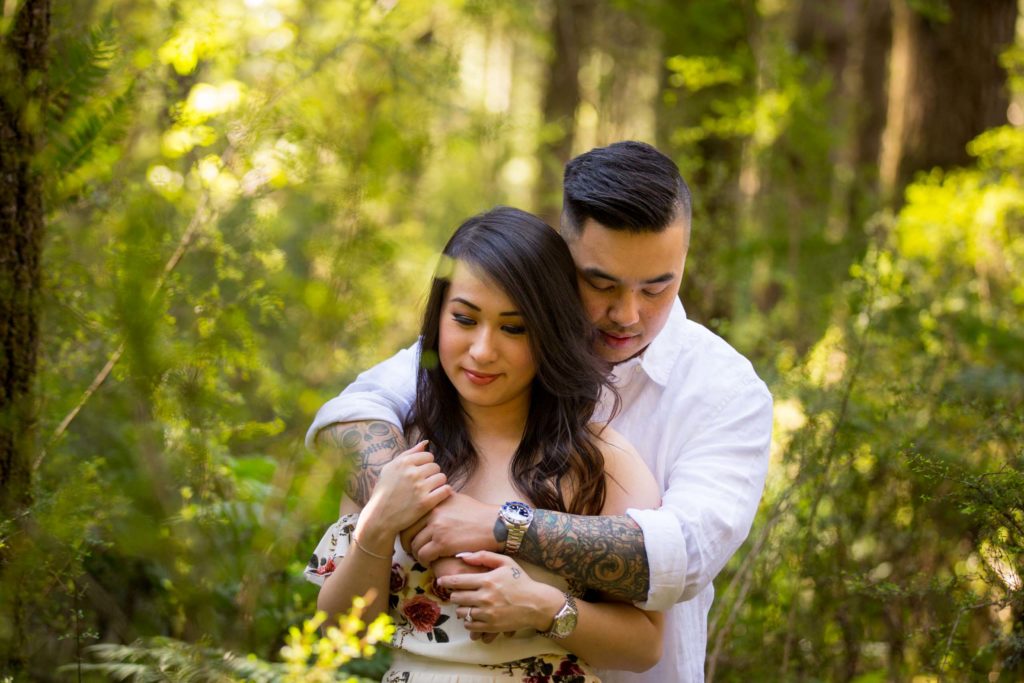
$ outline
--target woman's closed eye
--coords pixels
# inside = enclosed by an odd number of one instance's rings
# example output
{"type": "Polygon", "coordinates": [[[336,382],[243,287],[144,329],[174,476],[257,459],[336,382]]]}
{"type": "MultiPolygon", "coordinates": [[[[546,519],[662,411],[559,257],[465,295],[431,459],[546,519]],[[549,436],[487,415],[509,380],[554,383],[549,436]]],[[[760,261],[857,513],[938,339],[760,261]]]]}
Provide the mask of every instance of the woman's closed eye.
{"type": "Polygon", "coordinates": [[[527,330],[525,326],[517,325],[504,325],[501,329],[505,332],[512,335],[521,335],[526,334],[527,330]]]}

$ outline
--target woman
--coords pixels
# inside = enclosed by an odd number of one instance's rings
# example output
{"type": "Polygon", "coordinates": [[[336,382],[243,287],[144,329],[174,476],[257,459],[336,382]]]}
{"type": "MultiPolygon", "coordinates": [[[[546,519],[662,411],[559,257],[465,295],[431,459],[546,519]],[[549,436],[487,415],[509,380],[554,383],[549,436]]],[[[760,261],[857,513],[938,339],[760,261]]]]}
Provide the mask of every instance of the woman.
{"type": "Polygon", "coordinates": [[[463,559],[488,571],[489,595],[456,595],[454,603],[432,569],[421,566],[403,550],[397,536],[455,490],[493,504],[520,499],[535,507],[579,514],[624,514],[627,507],[655,507],[659,504],[657,486],[635,451],[613,430],[590,422],[608,373],[591,350],[592,329],[579,301],[575,268],[567,247],[554,230],[529,213],[502,207],[465,221],[446,245],[424,314],[416,403],[405,433],[422,441],[385,466],[365,509],[345,501],[342,518],[325,534],[306,574],[322,586],[317,606],[333,616],[347,610],[353,597],[372,591],[390,598],[372,603],[364,619],[388,608],[396,623],[395,658],[385,681],[530,681],[547,675],[551,681],[599,681],[589,668],[648,669],[660,656],[662,617],[622,603],[575,600],[562,579],[542,569],[488,552],[471,553],[463,559]],[[488,644],[472,638],[471,633],[516,629],[488,644]],[[563,618],[578,610],[575,626],[563,618]]]}

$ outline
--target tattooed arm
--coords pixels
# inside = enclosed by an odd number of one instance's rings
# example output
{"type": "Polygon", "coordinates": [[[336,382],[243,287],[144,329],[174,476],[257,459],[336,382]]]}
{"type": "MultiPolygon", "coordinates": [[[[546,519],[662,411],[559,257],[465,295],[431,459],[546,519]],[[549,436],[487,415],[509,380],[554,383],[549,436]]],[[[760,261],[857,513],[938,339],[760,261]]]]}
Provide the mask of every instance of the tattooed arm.
{"type": "Polygon", "coordinates": [[[328,457],[342,456],[350,469],[346,488],[348,496],[360,505],[365,505],[383,466],[406,448],[406,441],[400,428],[414,401],[419,352],[417,343],[362,373],[338,396],[326,402],[320,409],[306,435],[306,445],[328,457]]]}
{"type": "MultiPolygon", "coordinates": [[[[650,582],[650,575],[643,533],[638,524],[625,515],[595,517],[574,515],[536,509],[534,519],[515,558],[542,566],[589,589],[599,591],[612,598],[632,602],[645,602],[650,582]]],[[[406,534],[413,537],[409,545],[414,556],[425,563],[466,551],[487,550],[500,553],[505,544],[506,527],[498,520],[499,506],[483,503],[457,492],[441,503],[406,534]]]]}
{"type": "MultiPolygon", "coordinates": [[[[591,531],[613,539],[617,531],[613,525],[605,525],[560,539],[562,552],[544,558],[550,567],[572,580],[584,580],[590,587],[599,589],[598,600],[577,600],[578,622],[572,633],[559,643],[597,667],[643,672],[660,661],[663,650],[664,618],[660,613],[641,610],[632,605],[609,600],[609,593],[628,592],[632,577],[622,568],[620,559],[608,559],[621,551],[605,547],[599,556],[582,557],[576,545],[592,546],[596,538],[587,537],[591,531]],[[586,567],[580,572],[573,565],[575,557],[586,567]]],[[[492,552],[476,552],[460,556],[470,564],[490,568],[488,573],[442,578],[439,583],[452,590],[451,600],[459,606],[456,614],[465,619],[472,607],[472,621],[465,627],[473,633],[490,633],[530,627],[542,632],[550,628],[554,618],[565,602],[563,594],[553,586],[532,581],[521,569],[516,560],[528,559],[520,555],[515,560],[492,552]]],[[[659,506],[660,496],[656,482],[630,445],[608,429],[604,448],[607,491],[603,515],[622,515],[629,507],[650,508],[659,506]]],[[[562,515],[567,520],[615,520],[619,517],[586,518],[562,515]]],[[[644,557],[643,538],[638,532],[636,540],[640,557],[644,557]]],[[[556,527],[557,533],[563,533],[564,528],[556,527]]]]}
{"type": "MultiPolygon", "coordinates": [[[[554,586],[532,579],[514,559],[495,553],[483,551],[461,555],[463,559],[475,566],[490,570],[480,574],[464,574],[437,579],[439,584],[451,591],[451,601],[457,605],[456,615],[463,620],[471,614],[471,621],[464,626],[473,634],[491,634],[499,632],[514,632],[528,627],[543,633],[551,628],[555,616],[566,602],[564,594],[554,586]]],[[[625,603],[577,599],[578,620],[576,628],[558,643],[595,667],[640,672],[648,670],[660,660],[663,652],[664,618],[661,613],[644,611],[625,603]]]]}
{"type": "MultiPolygon", "coordinates": [[[[558,574],[616,599],[638,603],[646,600],[649,588],[650,575],[643,534],[638,524],[628,516],[598,517],[573,515],[542,510],[537,510],[533,521],[520,547],[517,558],[546,567],[558,574]]],[[[504,544],[505,526],[501,524],[495,526],[495,534],[504,544]]]]}
{"type": "Polygon", "coordinates": [[[387,422],[379,421],[334,423],[320,430],[315,441],[317,450],[323,453],[340,455],[350,468],[346,484],[346,496],[361,506],[365,506],[380,475],[381,468],[407,449],[405,438],[397,427],[387,422]]]}
{"type": "MultiPolygon", "coordinates": [[[[606,476],[606,497],[601,516],[578,516],[538,510],[520,548],[519,555],[523,560],[544,566],[569,579],[577,581],[608,598],[640,603],[646,602],[650,583],[650,573],[644,535],[639,525],[625,514],[628,508],[657,508],[660,504],[659,488],[649,470],[631,444],[610,427],[594,428],[601,442],[606,476]]],[[[505,534],[504,524],[498,533],[505,534]]]]}
{"type": "MultiPolygon", "coordinates": [[[[634,449],[610,429],[605,434],[609,442],[605,450],[608,476],[607,500],[602,516],[581,516],[536,509],[534,519],[515,558],[542,566],[588,589],[599,592],[611,599],[640,603],[646,600],[651,580],[644,536],[640,526],[624,513],[628,507],[657,507],[657,485],[634,449]]],[[[438,557],[454,555],[461,552],[482,550],[501,552],[506,541],[506,528],[498,519],[498,507],[480,502],[457,492],[442,502],[407,533],[413,537],[410,544],[412,552],[421,562],[431,562],[438,557]]]]}

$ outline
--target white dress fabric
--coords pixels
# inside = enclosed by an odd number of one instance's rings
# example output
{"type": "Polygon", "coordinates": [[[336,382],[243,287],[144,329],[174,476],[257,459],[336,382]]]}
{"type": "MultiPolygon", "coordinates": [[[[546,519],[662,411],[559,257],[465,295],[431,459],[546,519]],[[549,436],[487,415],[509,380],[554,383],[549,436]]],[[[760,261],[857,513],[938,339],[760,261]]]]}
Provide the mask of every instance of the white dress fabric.
{"type": "MultiPolygon", "coordinates": [[[[712,581],[748,535],[761,496],[767,473],[772,424],[772,396],[748,360],[704,326],[687,319],[681,303],[676,300],[664,327],[641,356],[614,366],[614,383],[621,397],[621,409],[609,424],[632,443],[654,475],[662,492],[662,506],[656,510],[627,510],[643,531],[650,573],[650,590],[640,608],[666,611],[663,658],[648,672],[601,671],[604,683],[698,683],[704,680],[704,662],[708,633],[708,615],[714,594],[712,581]]],[[[311,448],[319,430],[333,423],[366,420],[383,420],[400,428],[415,399],[419,349],[417,344],[364,372],[338,396],[322,405],[307,434],[306,443],[311,448]]],[[[607,418],[609,402],[605,396],[603,412],[596,419],[607,418]]]]}
{"type": "MultiPolygon", "coordinates": [[[[396,628],[391,645],[395,648],[392,666],[383,679],[387,683],[490,683],[495,682],[540,683],[601,683],[587,664],[552,640],[539,635],[532,629],[525,629],[510,637],[501,635],[490,644],[472,640],[445,589],[438,587],[432,570],[420,564],[405,551],[396,538],[390,578],[388,610],[396,628]]],[[[334,571],[336,561],[348,552],[358,515],[344,515],[326,531],[304,571],[305,578],[319,585],[334,571]]],[[[539,567],[522,562],[523,569],[534,579],[567,590],[566,580],[539,567]]]]}

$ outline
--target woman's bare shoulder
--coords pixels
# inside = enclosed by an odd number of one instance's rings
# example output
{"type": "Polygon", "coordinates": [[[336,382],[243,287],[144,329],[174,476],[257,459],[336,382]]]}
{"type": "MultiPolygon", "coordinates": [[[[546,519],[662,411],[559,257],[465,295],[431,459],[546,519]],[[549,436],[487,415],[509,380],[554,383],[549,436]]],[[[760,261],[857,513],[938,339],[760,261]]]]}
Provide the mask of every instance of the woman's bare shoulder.
{"type": "Polygon", "coordinates": [[[590,428],[603,455],[607,484],[607,500],[603,514],[624,514],[626,507],[643,508],[654,508],[660,506],[660,489],[650,470],[631,442],[614,429],[605,423],[591,423],[590,428]]]}
{"type": "Polygon", "coordinates": [[[629,440],[607,423],[603,422],[592,422],[587,426],[596,438],[596,442],[606,460],[626,458],[628,463],[633,459],[640,460],[640,456],[629,440]]]}

